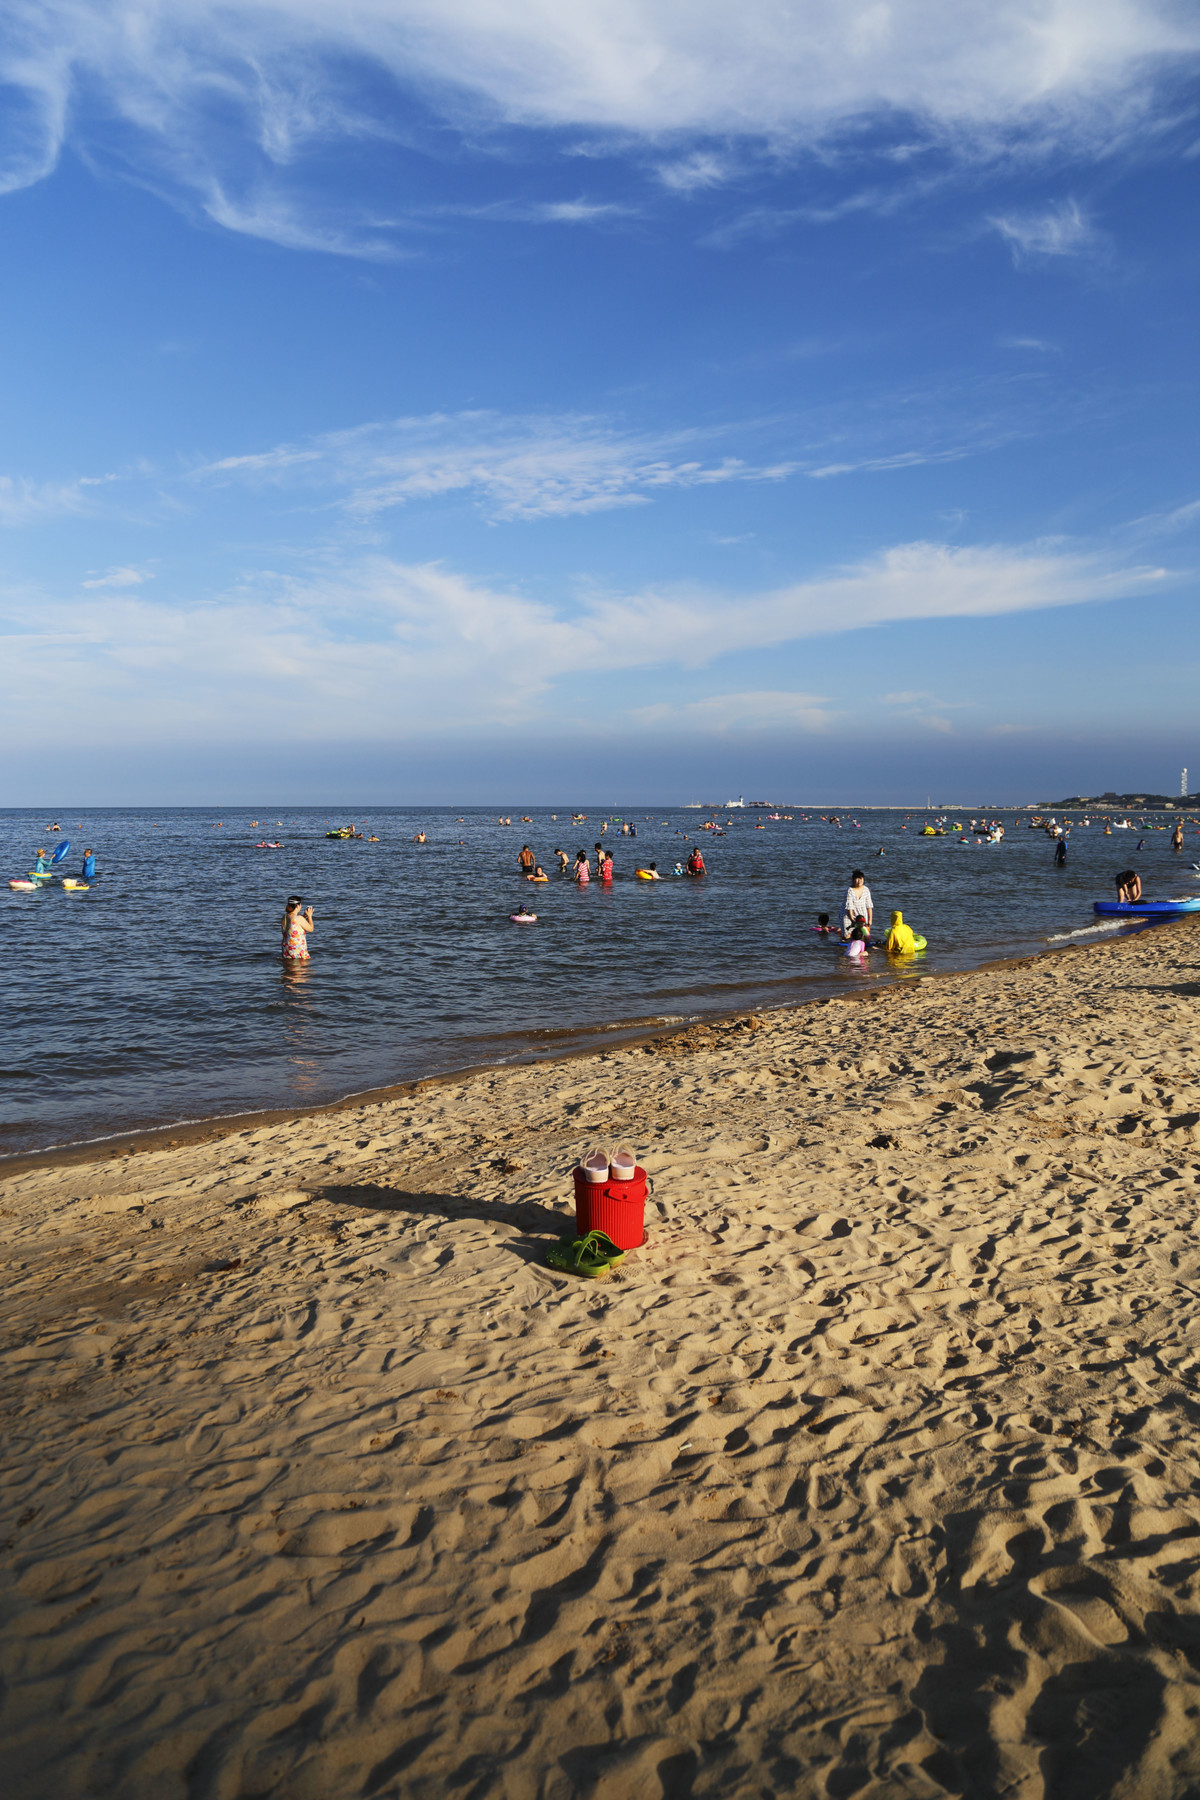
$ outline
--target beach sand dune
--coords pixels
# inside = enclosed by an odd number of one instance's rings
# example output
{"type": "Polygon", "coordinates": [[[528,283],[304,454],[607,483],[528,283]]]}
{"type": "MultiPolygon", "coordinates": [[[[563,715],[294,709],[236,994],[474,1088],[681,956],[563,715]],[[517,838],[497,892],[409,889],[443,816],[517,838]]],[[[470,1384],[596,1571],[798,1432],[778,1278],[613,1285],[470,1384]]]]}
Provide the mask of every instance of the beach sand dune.
{"type": "Polygon", "coordinates": [[[360,1795],[553,1800],[672,1796],[1182,1796],[1200,1792],[1200,924],[1186,921],[1084,950],[713,1027],[556,1064],[490,1071],[369,1104],[116,1154],[12,1166],[0,1192],[4,1279],[0,1540],[4,1540],[3,1726],[6,1791],[16,1800],[102,1795],[142,1800],[326,1800],[360,1795]],[[583,1148],[619,1137],[637,1144],[654,1179],[646,1242],[607,1282],[579,1282],[543,1267],[544,1247],[571,1225],[569,1169],[583,1148]]]}

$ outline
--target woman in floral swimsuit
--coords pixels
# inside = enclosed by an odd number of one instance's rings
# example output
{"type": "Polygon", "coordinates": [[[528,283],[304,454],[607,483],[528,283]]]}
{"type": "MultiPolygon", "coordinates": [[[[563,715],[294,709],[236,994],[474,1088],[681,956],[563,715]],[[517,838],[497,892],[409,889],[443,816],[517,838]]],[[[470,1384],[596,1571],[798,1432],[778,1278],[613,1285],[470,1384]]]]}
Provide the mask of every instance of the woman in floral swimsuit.
{"type": "Polygon", "coordinates": [[[300,898],[291,896],[286,903],[285,913],[281,922],[283,959],[287,961],[308,960],[307,934],[314,929],[312,904],[305,909],[300,898]]]}

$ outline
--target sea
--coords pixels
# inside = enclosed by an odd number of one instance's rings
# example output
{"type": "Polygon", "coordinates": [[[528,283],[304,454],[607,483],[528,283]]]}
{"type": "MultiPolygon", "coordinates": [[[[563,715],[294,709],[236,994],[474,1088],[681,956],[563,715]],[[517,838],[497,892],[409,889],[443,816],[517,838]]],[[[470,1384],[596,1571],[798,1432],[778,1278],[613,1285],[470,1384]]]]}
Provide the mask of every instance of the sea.
{"type": "Polygon", "coordinates": [[[263,1110],[307,1108],[416,1079],[617,1043],[647,1031],[739,1011],[780,1008],[1091,941],[1128,927],[1093,917],[1092,900],[1112,897],[1114,872],[1136,866],[1149,899],[1200,893],[1200,832],[1189,818],[1183,854],[1170,851],[1171,814],[1152,815],[1106,837],[1103,815],[1072,819],[1066,867],[1054,866],[1054,844],[1026,813],[990,812],[1006,830],[1000,844],[977,843],[965,812],[946,814],[947,836],[922,835],[935,813],[787,805],[763,809],[513,807],[509,808],[122,809],[10,812],[0,820],[5,875],[23,876],[38,848],[71,843],[59,869],[77,876],[85,847],[95,849],[100,875],[88,892],[0,890],[0,919],[8,1017],[0,1070],[0,1155],[10,1156],[149,1128],[263,1110]],[[860,968],[813,929],[822,910],[836,918],[853,868],[862,867],[873,894],[877,937],[895,907],[929,943],[925,954],[896,968],[877,949],[860,968]],[[600,838],[614,852],[615,883],[581,889],[557,873],[556,849],[589,851],[600,838]],[[290,893],[315,907],[310,962],[289,967],[280,960],[280,915],[290,893]],[[522,881],[516,858],[527,842],[552,879],[541,887],[522,881]],[[672,873],[698,843],[709,871],[702,880],[672,873]],[[536,925],[514,925],[509,915],[524,902],[538,912],[536,925]],[[361,839],[335,841],[325,833],[352,822],[361,839]],[[664,880],[639,882],[634,870],[654,861],[664,880]]]}

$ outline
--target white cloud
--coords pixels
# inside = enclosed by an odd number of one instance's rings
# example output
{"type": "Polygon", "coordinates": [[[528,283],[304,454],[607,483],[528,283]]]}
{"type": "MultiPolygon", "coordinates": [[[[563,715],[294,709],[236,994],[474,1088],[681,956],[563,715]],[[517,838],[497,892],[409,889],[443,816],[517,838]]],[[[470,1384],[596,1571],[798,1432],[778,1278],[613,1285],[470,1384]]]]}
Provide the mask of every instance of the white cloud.
{"type": "Polygon", "coordinates": [[[521,222],[539,223],[592,224],[602,220],[629,216],[636,210],[624,204],[592,202],[580,198],[575,200],[551,202],[527,203],[512,202],[493,210],[499,215],[521,222]]]}
{"type": "Polygon", "coordinates": [[[723,185],[733,176],[734,167],[728,158],[707,150],[697,150],[682,158],[658,166],[656,172],[663,185],[671,191],[686,194],[723,185]]]}
{"type": "Polygon", "coordinates": [[[127,566],[112,567],[100,574],[92,574],[80,584],[86,589],[118,589],[138,586],[154,578],[150,572],[127,566]]]}
{"type": "MultiPolygon", "coordinates": [[[[898,149],[911,157],[921,133],[989,149],[1013,136],[1041,144],[1083,141],[1099,151],[1144,116],[1159,72],[1177,75],[1200,48],[1200,17],[1184,0],[794,0],[687,0],[343,0],[77,0],[7,0],[0,78],[10,86],[0,134],[0,188],[28,185],[52,169],[68,131],[164,190],[185,194],[226,226],[296,246],[370,255],[389,254],[388,237],[350,219],[310,226],[297,204],[267,176],[298,168],[335,140],[398,140],[420,130],[421,107],[469,131],[474,145],[504,126],[567,128],[659,143],[688,134],[785,145],[820,142],[868,120],[894,122],[898,149]],[[421,104],[407,108],[381,97],[380,73],[421,104]]],[[[717,172],[683,148],[660,166],[667,186],[685,193],[717,172]]]]}
{"type": "Polygon", "coordinates": [[[1074,200],[1066,200],[1039,212],[992,217],[989,222],[1009,244],[1015,261],[1034,256],[1078,256],[1094,252],[1100,244],[1099,236],[1074,200]]]}
{"type": "MultiPolygon", "coordinates": [[[[440,568],[369,557],[305,582],[266,575],[224,595],[196,603],[122,590],[83,600],[14,595],[7,605],[0,662],[0,714],[12,733],[35,728],[30,699],[52,680],[66,732],[86,693],[89,741],[162,742],[206,736],[378,741],[449,732],[458,734],[570,722],[551,694],[556,683],[639,668],[694,669],[729,654],[904,620],[979,617],[1134,596],[1164,587],[1164,569],[1123,567],[1055,546],[958,548],[916,542],[894,547],[863,563],[771,591],[740,593],[697,587],[585,596],[576,606],[553,605],[440,568]]],[[[695,720],[731,729],[753,722],[817,730],[825,704],[819,696],[739,693],[696,702],[695,720]]]]}
{"type": "Polygon", "coordinates": [[[1013,336],[999,339],[1000,348],[1027,349],[1047,354],[1060,354],[1060,346],[1048,340],[1033,337],[1013,336]]]}
{"type": "Polygon", "coordinates": [[[563,517],[646,503],[655,492],[737,482],[772,482],[784,479],[799,466],[792,462],[750,463],[738,457],[702,458],[693,453],[716,432],[628,433],[594,417],[539,415],[512,418],[484,412],[403,419],[329,434],[306,445],[283,445],[266,452],[222,458],[196,471],[197,480],[233,479],[316,484],[341,492],[341,503],[352,516],[365,520],[399,505],[454,494],[469,495],[493,521],[563,517]]]}

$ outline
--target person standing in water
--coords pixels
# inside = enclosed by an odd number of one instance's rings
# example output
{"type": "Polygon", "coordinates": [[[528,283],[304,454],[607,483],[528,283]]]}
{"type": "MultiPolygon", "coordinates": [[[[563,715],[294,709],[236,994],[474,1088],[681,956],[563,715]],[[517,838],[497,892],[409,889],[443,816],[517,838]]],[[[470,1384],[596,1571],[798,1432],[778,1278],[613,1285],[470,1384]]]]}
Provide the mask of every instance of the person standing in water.
{"type": "Polygon", "coordinates": [[[577,886],[590,885],[590,869],[586,852],[581,848],[577,853],[572,873],[577,886]]]}
{"type": "Polygon", "coordinates": [[[536,858],[530,846],[526,842],[519,854],[518,860],[521,872],[527,876],[532,873],[536,865],[536,858]]]}
{"type": "Polygon", "coordinates": [[[1182,819],[1176,822],[1171,842],[1171,847],[1174,852],[1182,852],[1184,845],[1184,837],[1182,819]]]}
{"type": "Polygon", "coordinates": [[[307,935],[314,930],[313,909],[311,902],[306,908],[300,898],[293,896],[287,900],[281,926],[283,959],[290,962],[308,960],[307,935]]]}
{"type": "Polygon", "coordinates": [[[873,918],[873,902],[870,890],[866,885],[863,871],[856,869],[852,872],[851,884],[847,890],[844,902],[842,927],[843,937],[847,940],[851,938],[855,925],[860,923],[865,926],[865,934],[869,937],[873,918]]]}
{"type": "Polygon", "coordinates": [[[1056,840],[1054,856],[1054,866],[1059,867],[1065,866],[1067,858],[1067,840],[1065,834],[1056,840]]]}
{"type": "Polygon", "coordinates": [[[95,854],[91,847],[84,850],[83,862],[81,870],[81,878],[90,881],[95,879],[97,874],[95,854]]]}

